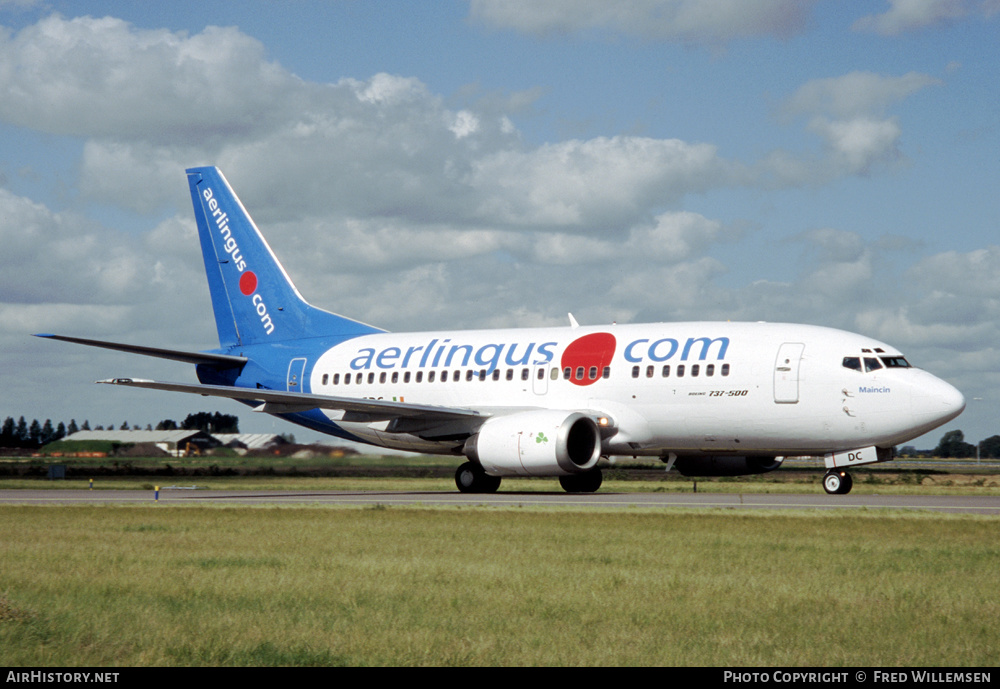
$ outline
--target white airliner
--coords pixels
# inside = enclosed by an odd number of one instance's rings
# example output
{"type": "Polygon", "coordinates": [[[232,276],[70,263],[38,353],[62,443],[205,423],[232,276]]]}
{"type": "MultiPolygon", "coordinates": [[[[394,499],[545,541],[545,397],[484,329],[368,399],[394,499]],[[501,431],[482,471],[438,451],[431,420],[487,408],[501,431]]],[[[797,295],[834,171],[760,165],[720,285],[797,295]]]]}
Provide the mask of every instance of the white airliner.
{"type": "Polygon", "coordinates": [[[495,492],[503,476],[557,476],[567,492],[593,492],[602,485],[601,457],[656,457],[685,475],[743,475],[776,470],[787,456],[823,456],[828,470],[822,485],[828,493],[849,493],[852,483],[848,467],[890,460],[894,448],[959,416],[966,402],[953,386],[911,365],[896,348],[866,336],[823,327],[772,323],[693,322],[582,327],[571,318],[569,327],[392,333],[313,307],[303,300],[221,172],[212,166],[187,171],[221,347],[205,352],[188,352],[52,335],[41,336],[195,364],[200,385],[119,378],[99,382],[231,398],[312,429],[381,447],[467,457],[456,473],[456,484],[462,492],[495,492]]]}

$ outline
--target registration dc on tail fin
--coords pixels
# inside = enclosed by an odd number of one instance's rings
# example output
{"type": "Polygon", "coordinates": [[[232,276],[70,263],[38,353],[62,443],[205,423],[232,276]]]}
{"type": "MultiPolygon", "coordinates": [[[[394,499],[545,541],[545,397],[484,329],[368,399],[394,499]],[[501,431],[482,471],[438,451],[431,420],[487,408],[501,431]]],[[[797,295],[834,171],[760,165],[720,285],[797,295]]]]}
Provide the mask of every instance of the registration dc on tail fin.
{"type": "Polygon", "coordinates": [[[456,471],[456,486],[463,492],[497,491],[503,477],[556,476],[568,492],[594,492],[602,485],[601,459],[617,456],[657,457],[687,476],[756,474],[776,470],[787,456],[822,456],[829,470],[822,482],[827,493],[845,494],[852,488],[849,467],[890,460],[893,447],[926,433],[959,415],[966,404],[958,389],[911,364],[896,348],[866,336],[818,326],[772,323],[690,322],[581,327],[573,317],[567,327],[392,333],[310,305],[303,299],[221,172],[212,166],[188,169],[187,174],[219,339],[219,347],[199,353],[51,335],[45,337],[195,364],[198,384],[113,377],[105,383],[229,398],[325,434],[386,448],[453,455],[467,459],[456,471]]]}

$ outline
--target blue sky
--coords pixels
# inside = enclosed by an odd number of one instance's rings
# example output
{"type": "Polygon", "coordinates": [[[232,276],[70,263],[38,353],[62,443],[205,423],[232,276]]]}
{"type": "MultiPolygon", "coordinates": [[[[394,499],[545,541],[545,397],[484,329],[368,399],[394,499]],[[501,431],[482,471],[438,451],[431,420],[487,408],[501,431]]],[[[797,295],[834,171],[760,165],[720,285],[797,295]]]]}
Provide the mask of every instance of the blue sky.
{"type": "MultiPolygon", "coordinates": [[[[1000,432],[998,415],[1000,286],[1000,100],[1000,0],[900,0],[864,3],[776,0],[640,0],[620,6],[596,0],[397,2],[41,2],[0,0],[0,284],[2,415],[147,424],[201,410],[200,400],[92,387],[91,380],[120,374],[187,380],[194,374],[182,367],[39,342],[27,334],[48,331],[183,348],[208,348],[216,344],[183,170],[202,163],[220,165],[306,297],[313,303],[392,330],[561,325],[570,310],[583,323],[726,319],[809,322],[863,332],[899,346],[913,362],[957,384],[971,404],[955,423],[973,441],[1000,432]]],[[[247,430],[294,430],[235,408],[247,430]]]]}

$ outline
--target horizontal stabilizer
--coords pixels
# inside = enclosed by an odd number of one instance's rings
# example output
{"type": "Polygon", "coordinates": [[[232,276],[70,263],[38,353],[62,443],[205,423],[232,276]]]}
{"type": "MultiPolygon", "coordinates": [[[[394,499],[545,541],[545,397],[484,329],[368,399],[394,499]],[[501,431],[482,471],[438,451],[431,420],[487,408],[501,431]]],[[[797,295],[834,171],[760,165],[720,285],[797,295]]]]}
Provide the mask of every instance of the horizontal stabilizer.
{"type": "Polygon", "coordinates": [[[148,356],[173,360],[194,364],[205,364],[220,368],[241,368],[247,363],[247,359],[243,357],[209,353],[172,350],[143,346],[55,335],[51,334],[37,334],[34,336],[85,345],[98,347],[148,356]]]}
{"type": "Polygon", "coordinates": [[[221,397],[250,402],[256,401],[265,405],[263,411],[293,412],[319,408],[364,414],[369,420],[386,420],[398,418],[409,418],[451,420],[486,420],[486,416],[474,410],[428,405],[420,405],[394,401],[337,397],[265,389],[164,382],[126,378],[97,381],[101,383],[221,397]]]}

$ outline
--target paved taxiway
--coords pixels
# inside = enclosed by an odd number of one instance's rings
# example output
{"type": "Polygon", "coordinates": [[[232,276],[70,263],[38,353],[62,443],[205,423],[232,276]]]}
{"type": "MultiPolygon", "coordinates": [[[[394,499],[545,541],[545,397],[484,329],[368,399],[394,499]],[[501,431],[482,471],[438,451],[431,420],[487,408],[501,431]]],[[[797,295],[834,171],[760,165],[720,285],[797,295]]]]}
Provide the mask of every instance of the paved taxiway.
{"type": "MultiPolygon", "coordinates": [[[[218,491],[187,489],[160,489],[157,505],[225,504],[272,505],[308,504],[321,505],[452,506],[541,506],[587,508],[668,508],[783,509],[827,510],[862,509],[900,509],[973,514],[1000,514],[1000,496],[899,496],[865,495],[830,496],[824,493],[802,494],[626,493],[603,493],[587,494],[502,492],[486,495],[469,495],[456,492],[300,491],[218,491]]],[[[154,491],[45,489],[41,490],[0,490],[0,504],[62,505],[73,504],[119,504],[154,503],[154,491]]]]}

